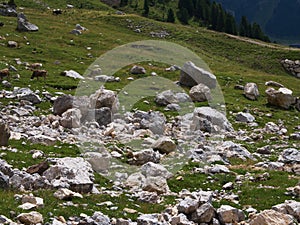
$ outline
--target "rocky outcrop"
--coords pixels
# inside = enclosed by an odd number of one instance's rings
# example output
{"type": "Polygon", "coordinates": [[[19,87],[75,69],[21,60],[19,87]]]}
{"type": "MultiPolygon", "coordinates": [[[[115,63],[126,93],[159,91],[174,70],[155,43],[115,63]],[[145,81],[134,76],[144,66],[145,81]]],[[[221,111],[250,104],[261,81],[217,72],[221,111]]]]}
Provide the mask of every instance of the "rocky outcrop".
{"type": "Polygon", "coordinates": [[[283,67],[287,72],[291,74],[297,78],[300,78],[300,60],[296,60],[294,61],[295,60],[284,59],[286,60],[282,60],[281,63],[283,67]]]}

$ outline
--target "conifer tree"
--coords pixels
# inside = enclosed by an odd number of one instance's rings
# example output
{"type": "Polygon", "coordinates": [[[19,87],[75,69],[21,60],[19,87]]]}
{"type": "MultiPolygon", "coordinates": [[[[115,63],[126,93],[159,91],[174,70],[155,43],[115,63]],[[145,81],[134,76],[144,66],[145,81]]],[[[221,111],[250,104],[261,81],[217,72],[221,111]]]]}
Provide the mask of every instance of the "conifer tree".
{"type": "Polygon", "coordinates": [[[128,0],[121,0],[120,3],[120,7],[123,7],[128,5],[128,0]]]}
{"type": "Polygon", "coordinates": [[[148,0],[144,0],[144,5],[143,10],[144,10],[143,12],[143,16],[146,16],[146,18],[149,14],[149,4],[148,0]]]}
{"type": "Polygon", "coordinates": [[[179,19],[181,23],[186,24],[188,24],[189,18],[189,14],[186,8],[181,9],[178,13],[178,19],[179,19]]]}
{"type": "Polygon", "coordinates": [[[175,15],[173,10],[171,9],[173,8],[169,8],[167,18],[167,22],[174,23],[175,21],[175,15]]]}

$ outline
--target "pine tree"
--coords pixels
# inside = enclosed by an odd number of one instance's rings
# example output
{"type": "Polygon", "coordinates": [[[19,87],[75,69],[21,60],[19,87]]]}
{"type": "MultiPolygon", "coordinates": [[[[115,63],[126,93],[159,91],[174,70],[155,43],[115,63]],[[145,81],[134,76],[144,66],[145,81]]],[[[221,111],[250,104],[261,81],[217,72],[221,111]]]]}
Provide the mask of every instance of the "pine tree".
{"type": "Polygon", "coordinates": [[[221,5],[219,3],[217,7],[218,7],[217,23],[216,30],[221,32],[225,30],[225,13],[221,5]]]}
{"type": "Polygon", "coordinates": [[[179,19],[181,23],[186,24],[188,24],[189,18],[189,14],[186,8],[181,9],[178,13],[178,19],[179,19]]]}
{"type": "Polygon", "coordinates": [[[234,18],[230,13],[226,13],[225,16],[225,26],[224,31],[227,33],[235,35],[237,34],[237,31],[236,22],[234,18]]]}
{"type": "Polygon", "coordinates": [[[169,8],[168,12],[167,21],[167,22],[174,23],[175,21],[175,16],[173,11],[172,8],[169,8]]]}
{"type": "Polygon", "coordinates": [[[216,3],[214,1],[211,7],[210,20],[211,28],[212,30],[216,30],[217,29],[218,17],[218,7],[216,3]]]}
{"type": "Polygon", "coordinates": [[[251,33],[251,30],[250,32],[249,27],[251,27],[251,26],[248,22],[246,17],[244,16],[242,16],[241,23],[240,22],[239,32],[240,36],[242,36],[249,37],[251,33]]]}
{"type": "Polygon", "coordinates": [[[121,0],[120,3],[120,7],[123,7],[128,5],[128,0],[121,0]]]}
{"type": "Polygon", "coordinates": [[[143,13],[144,14],[142,15],[147,17],[149,14],[149,5],[148,0],[144,0],[144,4],[143,11],[144,9],[143,13]]]}

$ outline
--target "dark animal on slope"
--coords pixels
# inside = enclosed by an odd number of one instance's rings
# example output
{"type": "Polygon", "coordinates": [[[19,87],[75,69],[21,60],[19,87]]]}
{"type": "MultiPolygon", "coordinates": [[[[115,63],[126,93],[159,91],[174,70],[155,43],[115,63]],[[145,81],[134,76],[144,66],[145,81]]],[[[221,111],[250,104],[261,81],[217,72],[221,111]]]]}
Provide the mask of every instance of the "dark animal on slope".
{"type": "Polygon", "coordinates": [[[8,68],[6,68],[1,70],[0,71],[0,79],[1,81],[4,77],[8,77],[9,78],[10,73],[8,68]]]}
{"type": "Polygon", "coordinates": [[[4,23],[2,22],[0,22],[0,27],[3,27],[4,25],[4,23]]]}
{"type": "Polygon", "coordinates": [[[44,77],[44,81],[45,80],[47,75],[47,71],[45,70],[37,70],[33,71],[31,78],[32,79],[34,79],[36,77],[38,81],[39,77],[44,77]]]}
{"type": "Polygon", "coordinates": [[[53,9],[52,14],[54,15],[58,15],[62,14],[62,10],[60,9],[53,9]]]}

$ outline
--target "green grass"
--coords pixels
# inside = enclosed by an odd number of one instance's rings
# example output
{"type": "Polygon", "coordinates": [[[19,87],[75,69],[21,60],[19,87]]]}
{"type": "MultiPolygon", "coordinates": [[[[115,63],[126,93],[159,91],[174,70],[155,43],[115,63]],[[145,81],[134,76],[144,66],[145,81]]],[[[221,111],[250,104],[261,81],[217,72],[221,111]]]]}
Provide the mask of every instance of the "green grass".
{"type": "Polygon", "coordinates": [[[25,140],[9,140],[9,147],[14,148],[12,149],[17,149],[17,152],[7,150],[5,151],[1,151],[5,154],[1,157],[5,160],[10,164],[19,169],[26,168],[32,165],[37,164],[49,157],[53,158],[54,157],[76,157],[80,155],[80,149],[75,145],[60,143],[59,142],[53,146],[48,146],[37,144],[33,144],[25,140]],[[31,150],[39,150],[44,152],[44,157],[39,159],[33,159],[32,156],[31,150]]]}

